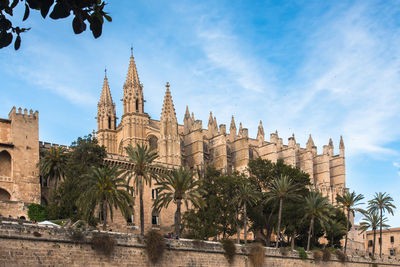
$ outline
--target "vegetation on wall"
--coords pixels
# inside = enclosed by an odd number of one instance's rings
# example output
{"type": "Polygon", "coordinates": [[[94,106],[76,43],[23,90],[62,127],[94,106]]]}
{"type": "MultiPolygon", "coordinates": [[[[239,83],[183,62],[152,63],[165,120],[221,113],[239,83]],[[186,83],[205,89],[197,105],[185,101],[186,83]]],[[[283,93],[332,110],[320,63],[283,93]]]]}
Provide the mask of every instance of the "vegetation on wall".
{"type": "Polygon", "coordinates": [[[46,220],[47,215],[46,212],[46,208],[43,206],[39,204],[35,204],[33,203],[28,205],[28,216],[31,221],[35,221],[40,222],[46,220]]]}
{"type": "Polygon", "coordinates": [[[144,237],[145,245],[145,249],[148,257],[150,261],[154,264],[158,262],[161,259],[164,252],[166,246],[165,241],[163,237],[158,231],[154,230],[150,230],[144,237]]]}
{"type": "Polygon", "coordinates": [[[230,264],[233,263],[235,257],[236,251],[236,247],[234,243],[231,239],[223,239],[225,240],[221,240],[222,246],[224,250],[224,254],[227,260],[230,264]]]}

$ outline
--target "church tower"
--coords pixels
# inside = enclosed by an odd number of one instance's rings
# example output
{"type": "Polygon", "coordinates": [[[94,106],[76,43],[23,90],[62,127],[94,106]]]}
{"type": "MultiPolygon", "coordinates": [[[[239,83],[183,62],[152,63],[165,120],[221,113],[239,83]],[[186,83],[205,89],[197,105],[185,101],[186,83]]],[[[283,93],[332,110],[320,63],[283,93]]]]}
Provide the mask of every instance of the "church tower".
{"type": "Polygon", "coordinates": [[[118,153],[125,154],[125,148],[130,144],[135,147],[138,144],[148,144],[148,140],[146,138],[146,128],[148,127],[150,118],[148,114],[144,112],[144,107],[143,86],[140,82],[132,50],[131,47],[131,53],[127,76],[126,80],[123,87],[123,114],[121,120],[121,125],[117,126],[122,130],[118,142],[118,153]]]}
{"type": "Polygon", "coordinates": [[[168,164],[175,165],[181,165],[181,157],[180,138],[178,132],[178,125],[176,115],[172,98],[170,90],[169,91],[170,86],[168,82],[166,84],[166,89],[161,116],[160,123],[160,147],[159,152],[160,160],[168,164]]]}
{"type": "Polygon", "coordinates": [[[117,120],[115,108],[115,104],[112,99],[107,77],[107,75],[105,75],[103,86],[100,99],[98,103],[98,110],[96,120],[97,118],[97,138],[100,145],[104,145],[109,153],[116,153],[116,145],[115,147],[116,139],[116,120],[117,120]]]}

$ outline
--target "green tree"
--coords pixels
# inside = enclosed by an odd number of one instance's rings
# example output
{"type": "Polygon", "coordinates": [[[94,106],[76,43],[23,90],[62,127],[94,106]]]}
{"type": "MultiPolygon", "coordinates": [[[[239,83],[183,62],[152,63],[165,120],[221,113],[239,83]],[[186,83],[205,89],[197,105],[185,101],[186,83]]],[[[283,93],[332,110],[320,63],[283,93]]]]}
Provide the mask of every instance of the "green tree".
{"type": "Polygon", "coordinates": [[[353,191],[352,193],[348,192],[345,192],[341,195],[338,194],[336,198],[338,205],[342,206],[344,210],[345,210],[347,215],[346,230],[345,242],[344,253],[346,253],[347,247],[348,234],[350,221],[350,214],[355,215],[355,211],[359,211],[362,212],[363,210],[354,207],[358,206],[356,205],[364,204],[359,202],[365,197],[361,194],[355,195],[357,194],[353,191]]]}
{"type": "Polygon", "coordinates": [[[40,222],[46,220],[47,216],[46,209],[45,207],[39,204],[32,203],[28,205],[28,216],[31,221],[35,221],[40,222]]]}
{"type": "Polygon", "coordinates": [[[105,165],[100,168],[92,168],[89,173],[85,176],[85,180],[83,184],[87,189],[79,198],[77,202],[78,206],[82,211],[86,218],[92,217],[95,210],[98,207],[103,216],[103,230],[106,230],[108,215],[108,210],[110,213],[110,219],[113,220],[113,208],[117,209],[117,207],[126,218],[132,214],[129,206],[133,204],[133,198],[126,189],[129,187],[123,174],[124,170],[118,170],[118,167],[112,167],[105,165]]]}
{"type": "Polygon", "coordinates": [[[331,215],[325,226],[326,237],[329,242],[330,247],[341,247],[341,243],[340,242],[346,234],[346,226],[347,218],[342,209],[340,208],[334,207],[332,205],[332,207],[331,215]]]}
{"type": "Polygon", "coordinates": [[[259,194],[254,185],[249,182],[245,177],[244,179],[243,179],[239,182],[236,195],[233,201],[238,204],[237,205],[239,209],[243,208],[244,233],[244,242],[246,245],[247,241],[247,207],[249,204],[253,204],[255,203],[260,199],[259,194]]]}
{"type": "Polygon", "coordinates": [[[96,0],[87,0],[83,1],[69,0],[18,0],[0,0],[0,49],[8,46],[12,43],[14,35],[16,38],[14,44],[15,51],[19,49],[21,42],[20,34],[29,30],[31,28],[22,28],[13,25],[11,21],[13,16],[14,10],[20,2],[24,2],[25,8],[23,19],[24,22],[29,16],[31,10],[35,10],[39,11],[44,19],[50,13],[49,17],[54,20],[66,18],[73,14],[72,27],[75,34],[79,34],[86,30],[86,21],[89,23],[91,32],[95,38],[101,37],[104,19],[110,22],[112,21],[111,17],[103,10],[106,5],[104,1],[96,0]]]}
{"type": "Polygon", "coordinates": [[[307,251],[309,251],[310,247],[311,233],[313,232],[314,222],[317,219],[321,224],[325,224],[329,220],[329,216],[331,213],[331,206],[327,197],[322,197],[321,192],[310,192],[308,196],[305,199],[305,214],[304,218],[310,218],[310,223],[308,232],[307,247],[307,251]]]}
{"type": "Polygon", "coordinates": [[[360,226],[361,233],[365,232],[366,230],[371,229],[373,232],[373,258],[375,255],[376,233],[377,228],[381,225],[381,221],[382,219],[382,226],[384,227],[388,227],[390,226],[386,224],[388,218],[384,217],[381,219],[379,215],[377,211],[371,211],[369,212],[364,212],[363,214],[364,216],[361,221],[360,226]]]}
{"type": "Polygon", "coordinates": [[[132,177],[134,177],[134,182],[135,186],[136,194],[139,194],[140,214],[140,219],[141,235],[144,235],[144,211],[143,196],[144,184],[151,186],[152,180],[156,175],[154,166],[152,166],[154,161],[158,157],[157,152],[146,146],[148,145],[140,144],[142,145],[137,144],[135,148],[131,145],[125,148],[130,161],[132,162],[134,166],[129,172],[131,174],[127,181],[129,185],[132,177]]]}
{"type": "Polygon", "coordinates": [[[279,202],[278,221],[276,231],[277,237],[276,248],[278,248],[279,243],[279,239],[281,235],[281,230],[280,232],[282,214],[283,204],[284,199],[300,199],[299,191],[302,189],[295,184],[293,180],[287,176],[282,175],[278,178],[273,180],[268,188],[269,188],[267,202],[267,203],[271,201],[275,201],[279,202]]]}
{"type": "Polygon", "coordinates": [[[383,214],[386,210],[389,214],[395,215],[393,210],[397,207],[393,204],[393,200],[391,196],[385,192],[385,193],[378,192],[380,193],[375,193],[375,195],[373,199],[368,202],[369,206],[368,205],[368,210],[371,212],[378,212],[379,210],[380,218],[380,238],[381,242],[379,243],[380,247],[380,257],[382,257],[382,236],[383,218],[383,214]]]}
{"type": "Polygon", "coordinates": [[[153,206],[155,209],[159,211],[163,208],[167,208],[173,200],[177,208],[175,214],[175,236],[179,239],[181,232],[181,206],[183,201],[188,209],[188,202],[192,203],[194,207],[200,207],[204,204],[199,191],[199,180],[196,181],[191,171],[187,169],[182,168],[172,170],[172,171],[158,177],[156,185],[159,192],[158,198],[154,201],[153,206]]]}
{"type": "Polygon", "coordinates": [[[68,157],[67,150],[63,147],[58,146],[56,147],[52,147],[47,151],[42,151],[42,156],[38,164],[40,174],[43,179],[50,181],[54,180],[54,189],[57,189],[58,181],[63,178],[65,174],[68,157]]]}

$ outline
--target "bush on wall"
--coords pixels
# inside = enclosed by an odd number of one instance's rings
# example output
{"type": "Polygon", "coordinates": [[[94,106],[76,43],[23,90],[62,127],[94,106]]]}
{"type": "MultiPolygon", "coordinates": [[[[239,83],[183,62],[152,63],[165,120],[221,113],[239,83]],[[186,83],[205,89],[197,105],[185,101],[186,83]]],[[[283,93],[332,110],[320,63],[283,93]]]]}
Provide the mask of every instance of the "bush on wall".
{"type": "Polygon", "coordinates": [[[223,239],[225,240],[221,240],[222,246],[223,248],[225,253],[224,254],[226,258],[230,264],[234,261],[234,259],[236,252],[236,247],[233,241],[229,239],[223,239]]]}
{"type": "Polygon", "coordinates": [[[35,204],[33,203],[28,205],[28,216],[31,221],[35,221],[40,222],[46,220],[47,215],[45,207],[39,204],[35,204]]]}
{"type": "Polygon", "coordinates": [[[145,247],[149,260],[154,264],[158,262],[161,258],[165,249],[165,241],[163,237],[158,231],[154,230],[150,230],[145,236],[145,247]]]}
{"type": "Polygon", "coordinates": [[[263,265],[264,261],[265,254],[264,252],[264,248],[260,243],[256,243],[251,246],[250,251],[249,258],[250,256],[250,261],[253,267],[260,267],[263,265]]]}
{"type": "Polygon", "coordinates": [[[91,240],[92,245],[95,250],[99,253],[101,253],[107,256],[110,256],[113,252],[115,248],[116,242],[116,240],[111,236],[107,234],[102,233],[100,234],[94,234],[91,240]]]}

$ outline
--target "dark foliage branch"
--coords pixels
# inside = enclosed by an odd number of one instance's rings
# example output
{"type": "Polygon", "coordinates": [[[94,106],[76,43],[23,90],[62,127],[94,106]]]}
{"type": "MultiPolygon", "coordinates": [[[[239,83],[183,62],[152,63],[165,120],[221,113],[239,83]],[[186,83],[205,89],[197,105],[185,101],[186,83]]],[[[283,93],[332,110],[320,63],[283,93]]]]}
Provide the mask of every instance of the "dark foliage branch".
{"type": "Polygon", "coordinates": [[[19,50],[21,43],[21,38],[20,34],[29,30],[31,28],[23,28],[13,25],[10,19],[14,15],[14,10],[20,3],[25,5],[25,11],[22,21],[28,20],[31,10],[39,10],[43,18],[47,18],[48,13],[50,18],[55,20],[69,17],[72,13],[74,17],[72,23],[72,27],[75,34],[79,34],[86,30],[88,22],[91,31],[94,37],[97,38],[101,36],[104,19],[111,22],[112,18],[105,12],[103,10],[106,4],[104,1],[98,0],[10,0],[0,0],[0,49],[9,46],[15,37],[14,46],[15,50],[19,50]]]}

